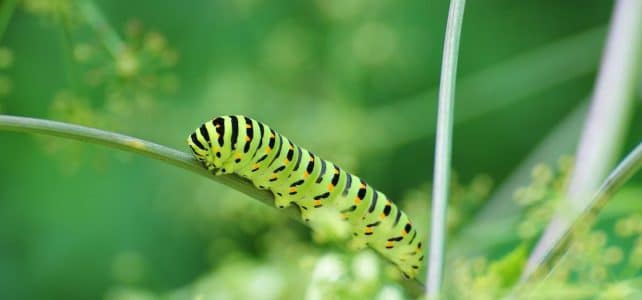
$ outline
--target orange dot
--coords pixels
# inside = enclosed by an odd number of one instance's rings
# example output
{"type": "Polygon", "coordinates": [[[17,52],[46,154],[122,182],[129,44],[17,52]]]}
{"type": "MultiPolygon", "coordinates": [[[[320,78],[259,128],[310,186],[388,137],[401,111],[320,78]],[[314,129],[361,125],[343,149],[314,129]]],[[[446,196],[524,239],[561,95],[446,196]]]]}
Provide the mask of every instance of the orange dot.
{"type": "Polygon", "coordinates": [[[355,197],[354,202],[354,203],[358,205],[359,204],[360,204],[362,200],[358,197],[355,197]]]}
{"type": "Polygon", "coordinates": [[[328,186],[328,191],[331,191],[329,192],[333,191],[334,187],[334,186],[331,182],[328,186]]]}
{"type": "Polygon", "coordinates": [[[386,216],[383,212],[382,214],[381,212],[380,217],[382,220],[386,218],[386,216]]]}
{"type": "Polygon", "coordinates": [[[247,135],[245,139],[246,141],[247,142],[248,142],[252,139],[248,136],[247,135]]]}

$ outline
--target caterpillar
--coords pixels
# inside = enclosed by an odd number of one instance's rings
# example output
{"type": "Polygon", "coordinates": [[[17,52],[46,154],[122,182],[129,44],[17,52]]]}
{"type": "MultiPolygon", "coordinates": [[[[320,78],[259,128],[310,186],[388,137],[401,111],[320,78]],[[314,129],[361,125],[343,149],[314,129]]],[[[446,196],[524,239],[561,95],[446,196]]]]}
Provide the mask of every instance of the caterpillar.
{"type": "Polygon", "coordinates": [[[343,170],[335,164],[320,158],[304,148],[297,146],[289,139],[262,123],[242,115],[218,116],[204,123],[187,137],[187,142],[196,159],[206,168],[216,175],[221,175],[234,173],[248,179],[259,189],[266,189],[273,193],[276,207],[284,208],[294,204],[300,208],[302,220],[308,222],[315,217],[315,210],[322,207],[334,208],[341,213],[341,217],[349,222],[355,242],[372,248],[397,266],[404,276],[410,279],[415,278],[424,258],[421,238],[406,214],[402,211],[381,192],[374,189],[362,179],[343,170]]]}

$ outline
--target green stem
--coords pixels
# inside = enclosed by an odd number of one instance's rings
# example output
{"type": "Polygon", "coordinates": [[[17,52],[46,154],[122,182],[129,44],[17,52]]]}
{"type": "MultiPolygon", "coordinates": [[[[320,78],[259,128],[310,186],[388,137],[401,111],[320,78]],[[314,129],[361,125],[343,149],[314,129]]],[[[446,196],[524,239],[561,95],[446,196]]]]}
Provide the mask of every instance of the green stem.
{"type": "Polygon", "coordinates": [[[122,40],[116,31],[109,25],[100,11],[96,7],[96,5],[93,1],[88,0],[84,1],[78,1],[77,4],[87,24],[96,32],[106,49],[113,58],[117,58],[125,46],[122,40]]]}
{"type": "Polygon", "coordinates": [[[17,4],[17,0],[4,0],[0,5],[0,39],[4,34],[12,17],[14,11],[17,4]]]}
{"type": "MultiPolygon", "coordinates": [[[[273,196],[270,192],[257,189],[249,181],[236,175],[214,176],[204,168],[190,154],[144,140],[120,134],[83,126],[54,121],[5,115],[0,115],[0,131],[12,131],[50,135],[97,144],[135,153],[173,165],[221,183],[239,191],[265,204],[273,207],[273,196]]],[[[292,207],[286,210],[287,215],[301,222],[299,214],[295,208],[292,207]]]]}
{"type": "Polygon", "coordinates": [[[642,1],[616,1],[602,62],[595,86],[589,112],[578,147],[575,166],[568,187],[563,211],[559,210],[550,222],[531,253],[523,272],[523,277],[528,277],[543,259],[567,232],[573,222],[591,203],[587,202],[611,169],[620,151],[626,130],[629,126],[635,93],[638,87],[642,56],[642,1]]]}
{"type": "Polygon", "coordinates": [[[517,289],[527,285],[533,279],[535,274],[541,274],[542,270],[547,270],[556,265],[563,256],[571,242],[574,234],[580,232],[579,229],[589,227],[593,222],[599,213],[618,190],[637,172],[642,168],[642,141],[633,151],[629,153],[611,173],[602,184],[594,196],[589,199],[587,207],[582,211],[579,217],[575,219],[573,223],[565,233],[543,257],[541,261],[531,272],[525,273],[520,284],[515,288],[517,289]]]}
{"type": "Polygon", "coordinates": [[[444,47],[439,95],[439,101],[435,158],[432,209],[432,221],[430,241],[430,251],[426,295],[429,299],[439,297],[442,279],[444,254],[446,234],[446,214],[450,179],[453,116],[456,80],[456,76],[459,45],[465,5],[465,0],[451,0],[450,5],[444,47]]]}

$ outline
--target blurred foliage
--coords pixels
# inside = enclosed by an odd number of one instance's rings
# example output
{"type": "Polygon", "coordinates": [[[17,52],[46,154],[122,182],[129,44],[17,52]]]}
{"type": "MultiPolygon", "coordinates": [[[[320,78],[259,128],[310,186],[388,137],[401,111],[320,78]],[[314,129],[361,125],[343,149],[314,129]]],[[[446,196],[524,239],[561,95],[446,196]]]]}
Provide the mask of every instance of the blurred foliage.
{"type": "MultiPolygon", "coordinates": [[[[246,0],[173,2],[129,1],[23,0],[12,13],[0,14],[9,24],[0,34],[0,112],[59,120],[122,132],[185,150],[184,138],[194,127],[214,115],[244,114],[266,122],[301,145],[359,175],[397,201],[427,236],[437,86],[448,1],[335,0],[302,2],[246,0]]],[[[71,141],[0,132],[0,299],[404,299],[413,297],[395,269],[371,251],[355,251],[345,244],[345,227],[331,220],[317,224],[315,233],[237,192],[173,168],[124,153],[71,141]]],[[[500,185],[546,135],[590,94],[612,4],[608,1],[585,1],[580,8],[573,2],[488,0],[468,2],[462,36],[453,163],[457,174],[452,183],[452,201],[448,211],[449,235],[453,240],[484,207],[495,186],[500,185]]],[[[642,239],[641,176],[637,176],[609,205],[594,228],[575,243],[563,264],[531,290],[533,297],[583,299],[596,295],[604,299],[628,299],[639,297],[642,239]]],[[[476,257],[453,257],[445,276],[450,298],[494,299],[515,283],[529,249],[561,196],[571,160],[563,157],[557,166],[540,164],[532,170],[531,182],[522,182],[513,199],[522,209],[513,236],[495,244],[476,257]]],[[[642,105],[638,104],[626,145],[636,145],[642,138],[642,105]]],[[[548,161],[570,153],[555,153],[548,161]]]]}

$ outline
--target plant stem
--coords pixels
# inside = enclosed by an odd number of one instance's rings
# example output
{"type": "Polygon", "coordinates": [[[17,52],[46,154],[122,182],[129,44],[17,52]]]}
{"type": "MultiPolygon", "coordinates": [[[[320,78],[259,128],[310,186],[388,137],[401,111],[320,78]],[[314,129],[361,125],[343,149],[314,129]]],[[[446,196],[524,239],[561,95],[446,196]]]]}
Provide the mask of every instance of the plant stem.
{"type": "Polygon", "coordinates": [[[626,157],[611,173],[602,184],[594,196],[588,199],[586,208],[582,212],[560,239],[556,240],[556,242],[548,252],[544,254],[541,262],[537,265],[529,272],[523,274],[522,280],[516,288],[519,288],[525,285],[532,279],[534,274],[539,274],[540,271],[549,269],[555,265],[563,256],[573,237],[574,233],[578,232],[578,228],[585,228],[590,225],[612,197],[632,176],[642,168],[642,142],[632,151],[626,157]]]}
{"type": "Polygon", "coordinates": [[[638,84],[642,53],[642,0],[618,0],[615,4],[608,38],[589,113],[577,152],[576,162],[567,192],[567,205],[553,217],[528,259],[522,278],[528,278],[544,259],[566,234],[574,220],[579,217],[581,212],[590,207],[593,202],[587,202],[606,176],[620,150],[623,138],[630,119],[634,97],[638,84]]]}
{"type": "MultiPolygon", "coordinates": [[[[200,175],[221,183],[239,191],[273,208],[273,196],[270,192],[257,189],[247,180],[236,175],[216,176],[209,172],[189,154],[187,153],[144,140],[120,134],[87,127],[54,121],[5,115],[0,115],[0,130],[42,134],[66,138],[103,145],[122,150],[135,153],[173,165],[200,175]]],[[[298,221],[302,221],[299,214],[295,208],[291,207],[286,210],[286,214],[298,221]]]]}
{"type": "Polygon", "coordinates": [[[125,47],[124,43],[116,31],[109,25],[100,11],[96,8],[96,4],[90,0],[84,0],[77,3],[86,23],[96,32],[106,49],[113,58],[118,58],[121,52],[125,47]]]}
{"type": "Polygon", "coordinates": [[[465,0],[451,0],[445,37],[440,84],[436,143],[432,205],[432,220],[430,242],[430,250],[426,296],[430,299],[438,297],[442,280],[443,262],[446,234],[446,215],[450,178],[452,138],[453,115],[459,45],[465,5],[465,0]]]}
{"type": "Polygon", "coordinates": [[[7,28],[17,4],[17,0],[4,0],[0,5],[0,40],[2,39],[1,38],[4,34],[7,28]]]}

